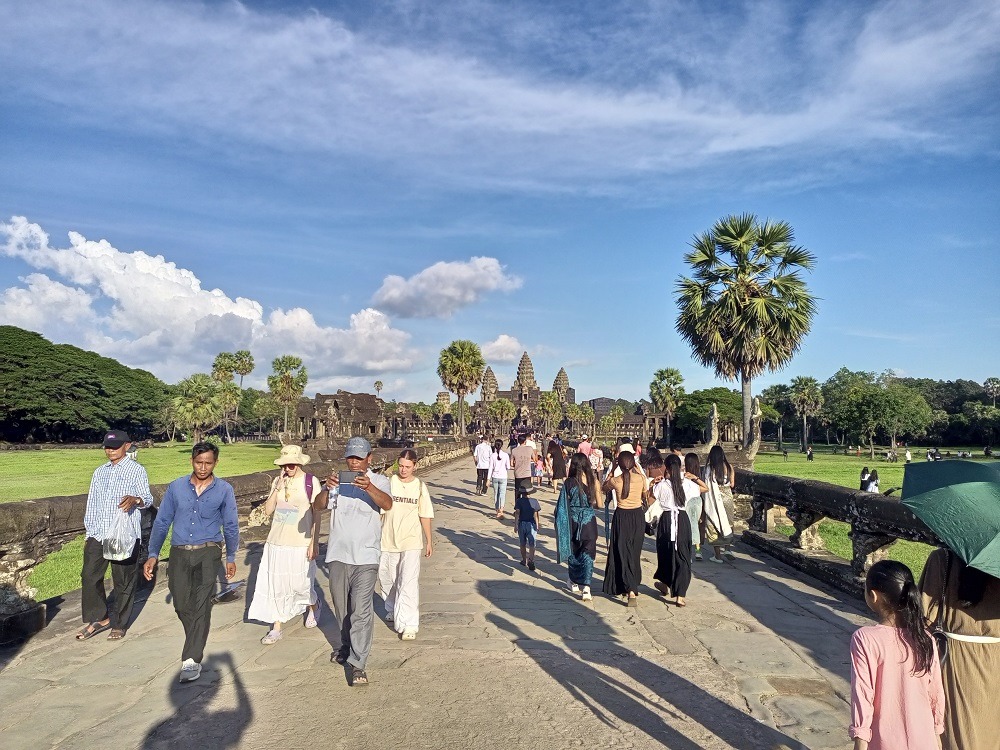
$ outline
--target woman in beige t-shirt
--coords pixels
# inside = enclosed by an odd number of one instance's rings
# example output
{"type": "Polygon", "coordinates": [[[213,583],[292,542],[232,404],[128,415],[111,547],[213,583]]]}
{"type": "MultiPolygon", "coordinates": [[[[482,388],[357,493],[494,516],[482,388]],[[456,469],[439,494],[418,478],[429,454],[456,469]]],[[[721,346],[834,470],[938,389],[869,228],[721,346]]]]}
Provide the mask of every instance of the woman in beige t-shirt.
{"type": "Polygon", "coordinates": [[[249,619],[272,623],[271,629],[260,641],[265,645],[272,645],[282,638],[281,625],[308,610],[306,627],[311,628],[318,624],[318,611],[315,587],[317,541],[315,535],[311,502],[323,489],[323,481],[309,475],[301,468],[311,460],[297,445],[283,446],[280,457],[273,462],[281,467],[281,471],[274,481],[264,507],[267,514],[272,516],[271,526],[258,569],[253,596],[248,613],[249,619]],[[306,491],[311,484],[311,492],[306,491]]]}
{"type": "Polygon", "coordinates": [[[419,626],[419,575],[421,556],[429,557],[433,553],[431,524],[434,514],[427,486],[415,476],[417,454],[411,449],[401,451],[397,462],[398,472],[389,479],[393,500],[392,508],[383,515],[379,581],[385,603],[386,620],[393,623],[395,629],[405,641],[415,639],[419,626]]]}

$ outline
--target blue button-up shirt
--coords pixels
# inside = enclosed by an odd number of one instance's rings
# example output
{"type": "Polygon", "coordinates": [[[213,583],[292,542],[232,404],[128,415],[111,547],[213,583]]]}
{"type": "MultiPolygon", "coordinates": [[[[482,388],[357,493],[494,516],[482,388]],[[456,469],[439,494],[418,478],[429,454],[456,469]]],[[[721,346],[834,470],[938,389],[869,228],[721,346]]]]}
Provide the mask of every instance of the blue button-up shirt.
{"type": "Polygon", "coordinates": [[[234,562],[239,539],[238,517],[234,490],[226,480],[215,478],[199,497],[189,475],[170,482],[163,497],[151,534],[149,546],[149,556],[158,557],[168,530],[173,524],[172,545],[194,545],[225,540],[227,562],[234,562]]]}

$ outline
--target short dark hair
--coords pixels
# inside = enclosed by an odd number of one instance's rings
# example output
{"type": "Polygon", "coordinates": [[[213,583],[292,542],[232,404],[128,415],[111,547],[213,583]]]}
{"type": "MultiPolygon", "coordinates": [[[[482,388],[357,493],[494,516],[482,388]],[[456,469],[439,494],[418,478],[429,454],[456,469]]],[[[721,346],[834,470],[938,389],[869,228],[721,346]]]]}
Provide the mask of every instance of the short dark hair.
{"type": "Polygon", "coordinates": [[[528,437],[527,433],[522,433],[518,435],[517,439],[519,444],[522,444],[526,443],[528,437]]]}
{"type": "Polygon", "coordinates": [[[683,453],[683,447],[678,443],[672,443],[670,446],[670,451],[676,453],[683,453]]]}
{"type": "Polygon", "coordinates": [[[192,458],[196,458],[198,456],[209,452],[213,453],[215,459],[217,460],[219,455],[219,449],[217,445],[209,442],[198,442],[192,448],[192,458]]]}

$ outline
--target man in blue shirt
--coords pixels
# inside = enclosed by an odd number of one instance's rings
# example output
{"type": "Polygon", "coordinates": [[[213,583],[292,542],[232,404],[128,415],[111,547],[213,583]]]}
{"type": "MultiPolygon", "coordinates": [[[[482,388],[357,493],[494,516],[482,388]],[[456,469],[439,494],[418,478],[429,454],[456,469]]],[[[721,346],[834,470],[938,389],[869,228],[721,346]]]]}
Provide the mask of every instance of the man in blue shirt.
{"type": "Polygon", "coordinates": [[[149,556],[144,566],[144,577],[151,581],[168,529],[173,525],[170,559],[169,588],[176,613],[185,630],[180,682],[191,682],[199,678],[210,625],[211,610],[223,538],[225,542],[227,579],[232,579],[236,572],[235,557],[239,539],[238,516],[233,488],[227,481],[213,477],[219,451],[215,444],[199,443],[192,448],[192,474],[178,479],[169,484],[161,502],[149,542],[149,556]]]}
{"type": "Polygon", "coordinates": [[[153,503],[146,469],[130,456],[131,440],[123,430],[113,430],[106,433],[103,442],[104,451],[108,461],[95,470],[88,493],[84,521],[86,534],[81,580],[82,615],[86,626],[76,634],[77,640],[85,640],[110,628],[109,640],[119,640],[124,637],[130,622],[138,573],[138,551],[141,534],[140,508],[149,508],[153,503]],[[134,551],[127,559],[116,561],[105,560],[103,544],[125,513],[127,517],[127,536],[135,539],[134,551]],[[109,610],[104,577],[110,563],[114,593],[114,610],[109,610]]]}

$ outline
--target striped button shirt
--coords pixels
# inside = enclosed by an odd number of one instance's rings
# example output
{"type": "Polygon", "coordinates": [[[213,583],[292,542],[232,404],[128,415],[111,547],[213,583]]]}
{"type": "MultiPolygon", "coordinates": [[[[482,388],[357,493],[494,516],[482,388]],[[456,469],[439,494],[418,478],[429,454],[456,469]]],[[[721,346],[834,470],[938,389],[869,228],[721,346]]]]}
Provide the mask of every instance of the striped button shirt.
{"type": "Polygon", "coordinates": [[[84,519],[85,528],[87,537],[101,542],[109,532],[117,514],[123,513],[117,506],[126,495],[141,498],[142,504],[130,511],[129,518],[137,540],[141,537],[140,516],[139,508],[151,507],[153,501],[149,486],[148,476],[145,468],[131,457],[127,455],[115,465],[109,461],[96,469],[93,475],[88,495],[84,519]]]}

